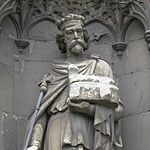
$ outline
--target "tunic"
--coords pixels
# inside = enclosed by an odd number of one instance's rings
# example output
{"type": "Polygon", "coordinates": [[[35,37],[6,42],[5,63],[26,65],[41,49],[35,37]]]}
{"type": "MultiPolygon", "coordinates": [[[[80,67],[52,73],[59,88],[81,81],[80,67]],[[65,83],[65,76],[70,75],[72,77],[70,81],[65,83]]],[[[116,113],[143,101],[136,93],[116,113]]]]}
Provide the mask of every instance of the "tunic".
{"type": "MultiPolygon", "coordinates": [[[[32,137],[31,145],[34,145],[34,141],[39,141],[39,143],[42,143],[42,150],[75,150],[79,149],[92,150],[111,150],[119,148],[117,147],[122,147],[122,143],[120,133],[118,121],[114,121],[114,110],[113,108],[97,104],[95,104],[95,112],[93,117],[80,113],[75,112],[71,112],[68,108],[67,102],[68,98],[68,65],[70,64],[64,63],[58,63],[53,65],[53,74],[54,78],[53,82],[49,86],[48,91],[44,98],[37,116],[37,120],[32,137]]],[[[86,75],[91,75],[108,77],[113,78],[112,71],[109,65],[104,61],[100,59],[89,59],[74,65],[76,65],[79,69],[79,74],[86,75]]],[[[117,105],[122,104],[117,95],[115,99],[117,105]]]]}

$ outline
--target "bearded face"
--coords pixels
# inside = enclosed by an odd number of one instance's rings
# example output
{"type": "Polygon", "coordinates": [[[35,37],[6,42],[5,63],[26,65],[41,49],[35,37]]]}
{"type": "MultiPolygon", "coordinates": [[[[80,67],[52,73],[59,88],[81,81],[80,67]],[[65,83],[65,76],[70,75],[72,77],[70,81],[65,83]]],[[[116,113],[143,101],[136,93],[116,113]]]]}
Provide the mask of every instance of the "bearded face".
{"type": "Polygon", "coordinates": [[[67,47],[67,51],[68,49],[71,53],[75,54],[79,54],[83,53],[83,52],[87,45],[86,44],[84,40],[84,32],[82,26],[78,25],[79,26],[75,25],[77,26],[73,25],[75,26],[66,27],[64,31],[65,40],[67,47]]]}

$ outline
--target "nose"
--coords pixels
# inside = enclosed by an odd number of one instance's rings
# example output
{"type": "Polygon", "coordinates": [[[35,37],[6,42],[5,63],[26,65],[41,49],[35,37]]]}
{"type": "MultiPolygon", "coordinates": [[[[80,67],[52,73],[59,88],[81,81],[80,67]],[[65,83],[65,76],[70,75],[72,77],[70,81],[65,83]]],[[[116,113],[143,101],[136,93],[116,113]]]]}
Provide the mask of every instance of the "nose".
{"type": "Polygon", "coordinates": [[[78,38],[78,35],[76,31],[74,31],[74,37],[77,38],[78,38]]]}

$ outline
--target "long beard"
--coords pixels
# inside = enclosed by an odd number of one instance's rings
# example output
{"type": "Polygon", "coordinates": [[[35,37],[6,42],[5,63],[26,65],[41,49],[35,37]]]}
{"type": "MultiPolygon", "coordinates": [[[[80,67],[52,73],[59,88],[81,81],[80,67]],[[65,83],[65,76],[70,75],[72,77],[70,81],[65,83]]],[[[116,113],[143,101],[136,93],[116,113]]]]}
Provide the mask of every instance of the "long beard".
{"type": "Polygon", "coordinates": [[[71,53],[78,54],[82,54],[84,51],[83,47],[79,44],[77,44],[71,48],[70,51],[71,53]]]}
{"type": "Polygon", "coordinates": [[[70,52],[76,54],[80,54],[84,52],[84,48],[85,50],[87,46],[83,40],[79,39],[75,39],[73,40],[69,43],[67,44],[68,46],[67,47],[70,52]]]}

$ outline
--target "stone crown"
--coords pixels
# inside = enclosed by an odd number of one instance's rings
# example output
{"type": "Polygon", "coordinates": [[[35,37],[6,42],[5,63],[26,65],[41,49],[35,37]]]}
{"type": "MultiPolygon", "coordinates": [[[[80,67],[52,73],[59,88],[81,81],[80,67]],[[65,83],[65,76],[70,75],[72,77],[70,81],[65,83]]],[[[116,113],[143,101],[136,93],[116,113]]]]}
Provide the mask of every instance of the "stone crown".
{"type": "Polygon", "coordinates": [[[62,31],[66,28],[66,27],[74,25],[78,25],[81,24],[79,25],[84,26],[84,24],[85,18],[83,16],[75,14],[69,14],[64,18],[62,18],[58,23],[57,21],[58,29],[62,31]]]}

